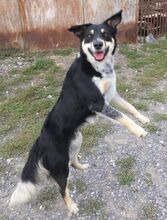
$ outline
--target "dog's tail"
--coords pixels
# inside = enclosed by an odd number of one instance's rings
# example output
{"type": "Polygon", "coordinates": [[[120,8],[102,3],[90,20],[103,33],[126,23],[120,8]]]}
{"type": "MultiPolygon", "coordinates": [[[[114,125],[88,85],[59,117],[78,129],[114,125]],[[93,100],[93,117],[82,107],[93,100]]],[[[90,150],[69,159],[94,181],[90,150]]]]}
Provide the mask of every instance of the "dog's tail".
{"type": "Polygon", "coordinates": [[[36,192],[36,188],[35,184],[29,181],[30,182],[26,182],[20,181],[17,185],[17,186],[11,197],[9,201],[9,206],[11,207],[15,206],[20,205],[29,201],[31,198],[36,192]]]}
{"type": "Polygon", "coordinates": [[[23,172],[22,170],[21,180],[18,184],[9,201],[9,206],[13,207],[14,206],[20,205],[29,201],[33,195],[37,192],[38,186],[37,181],[38,183],[38,170],[39,168],[38,163],[38,159],[36,154],[33,153],[35,152],[30,151],[29,157],[27,162],[24,167],[23,172]]]}

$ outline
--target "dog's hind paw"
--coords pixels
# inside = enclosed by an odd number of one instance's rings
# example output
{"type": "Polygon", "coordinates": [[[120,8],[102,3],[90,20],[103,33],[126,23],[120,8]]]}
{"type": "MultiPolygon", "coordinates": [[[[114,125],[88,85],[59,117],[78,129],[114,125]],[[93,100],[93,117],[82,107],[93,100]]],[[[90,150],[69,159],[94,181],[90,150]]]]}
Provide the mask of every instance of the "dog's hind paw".
{"type": "Polygon", "coordinates": [[[89,165],[90,164],[82,164],[78,162],[72,163],[72,165],[77,169],[83,170],[88,169],[89,165]]]}
{"type": "Polygon", "coordinates": [[[68,210],[69,210],[68,215],[70,218],[73,214],[77,214],[77,213],[79,210],[76,203],[75,203],[71,200],[70,204],[68,204],[68,210]]]}

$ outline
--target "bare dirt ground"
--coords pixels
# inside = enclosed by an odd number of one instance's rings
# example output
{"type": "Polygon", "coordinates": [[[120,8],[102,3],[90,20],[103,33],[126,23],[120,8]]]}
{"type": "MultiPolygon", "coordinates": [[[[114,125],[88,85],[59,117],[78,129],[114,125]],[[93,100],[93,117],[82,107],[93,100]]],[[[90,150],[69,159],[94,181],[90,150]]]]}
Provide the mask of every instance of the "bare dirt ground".
{"type": "MultiPolygon", "coordinates": [[[[167,85],[166,77],[157,81],[154,87],[142,87],[136,86],[136,82],[134,78],[135,70],[128,67],[128,58],[117,52],[116,59],[116,67],[118,74],[118,84],[121,83],[120,89],[125,85],[125,91],[120,91],[123,97],[128,98],[129,91],[135,91],[135,97],[130,97],[135,103],[141,103],[144,96],[147,109],[144,113],[143,109],[139,110],[150,118],[151,122],[155,122],[150,126],[145,126],[149,134],[144,138],[137,138],[124,128],[117,124],[112,124],[98,118],[97,130],[100,129],[101,123],[105,124],[104,129],[106,129],[105,136],[101,137],[94,143],[85,135],[87,140],[91,146],[90,150],[84,150],[84,145],[81,154],[80,162],[87,162],[91,165],[87,171],[81,171],[71,168],[70,183],[71,194],[73,198],[77,203],[79,208],[79,212],[76,216],[72,216],[71,219],[88,220],[145,220],[149,219],[156,220],[167,220],[167,122],[166,118],[167,112],[167,101],[156,101],[154,96],[148,100],[146,98],[150,90],[152,94],[158,91],[166,91],[167,85]]],[[[23,156],[18,154],[6,156],[2,153],[0,157],[0,219],[9,220],[52,220],[69,219],[66,207],[61,197],[57,186],[52,183],[46,183],[39,194],[32,200],[28,203],[19,208],[11,209],[7,207],[6,202],[19,180],[21,171],[26,159],[27,153],[23,156]]],[[[20,57],[10,58],[0,60],[0,74],[9,77],[8,72],[14,68],[23,68],[30,64],[20,57]]],[[[73,53],[67,57],[46,55],[60,65],[64,72],[65,72],[77,53],[73,53]]],[[[16,134],[25,127],[24,123],[11,131],[1,134],[1,145],[15,137],[16,134]]],[[[22,89],[26,88],[33,83],[38,85],[39,81],[34,78],[32,80],[21,84],[22,89]]],[[[8,94],[6,87],[3,96],[15,95],[15,90],[9,90],[12,94],[8,94]]]]}

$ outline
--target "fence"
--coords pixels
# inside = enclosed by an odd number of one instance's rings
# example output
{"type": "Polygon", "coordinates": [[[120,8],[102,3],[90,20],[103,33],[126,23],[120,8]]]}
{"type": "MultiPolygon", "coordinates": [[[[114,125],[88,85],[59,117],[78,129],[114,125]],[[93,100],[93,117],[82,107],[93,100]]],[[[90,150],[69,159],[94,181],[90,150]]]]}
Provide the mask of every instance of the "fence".
{"type": "Polygon", "coordinates": [[[152,34],[155,38],[166,35],[167,33],[167,0],[140,0],[139,3],[139,23],[138,21],[139,27],[139,33],[138,31],[139,38],[139,42],[141,42],[145,41],[146,36],[150,34],[152,34]]]}

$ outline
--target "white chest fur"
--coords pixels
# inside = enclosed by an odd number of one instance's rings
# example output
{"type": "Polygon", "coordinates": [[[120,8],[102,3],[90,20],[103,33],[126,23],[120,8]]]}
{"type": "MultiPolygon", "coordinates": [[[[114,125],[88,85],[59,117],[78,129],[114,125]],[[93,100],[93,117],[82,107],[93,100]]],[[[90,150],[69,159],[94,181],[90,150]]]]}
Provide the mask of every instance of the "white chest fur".
{"type": "Polygon", "coordinates": [[[102,74],[102,78],[100,77],[93,77],[92,80],[100,90],[101,81],[107,81],[109,86],[109,88],[105,94],[105,99],[106,103],[110,103],[113,97],[115,96],[116,92],[116,75],[114,69],[114,60],[112,59],[108,60],[107,60],[104,62],[96,63],[96,66],[94,62],[93,66],[96,70],[102,74]]]}

